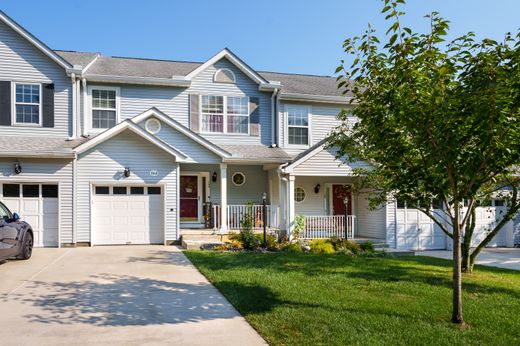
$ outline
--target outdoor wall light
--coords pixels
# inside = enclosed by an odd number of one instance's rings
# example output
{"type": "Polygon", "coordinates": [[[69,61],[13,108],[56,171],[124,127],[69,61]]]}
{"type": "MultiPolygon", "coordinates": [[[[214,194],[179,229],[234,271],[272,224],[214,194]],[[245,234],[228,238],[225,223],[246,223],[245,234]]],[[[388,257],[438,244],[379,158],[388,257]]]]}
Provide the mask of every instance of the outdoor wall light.
{"type": "Polygon", "coordinates": [[[17,175],[21,173],[22,171],[22,166],[18,163],[20,162],[16,162],[14,165],[14,173],[17,175]]]}
{"type": "Polygon", "coordinates": [[[216,171],[214,171],[212,175],[212,182],[216,182],[217,180],[217,178],[218,176],[216,171]]]}
{"type": "Polygon", "coordinates": [[[130,169],[129,167],[125,167],[123,174],[126,178],[130,177],[131,173],[130,169]]]}
{"type": "Polygon", "coordinates": [[[316,194],[320,192],[321,186],[319,183],[314,187],[314,191],[316,194]]]}

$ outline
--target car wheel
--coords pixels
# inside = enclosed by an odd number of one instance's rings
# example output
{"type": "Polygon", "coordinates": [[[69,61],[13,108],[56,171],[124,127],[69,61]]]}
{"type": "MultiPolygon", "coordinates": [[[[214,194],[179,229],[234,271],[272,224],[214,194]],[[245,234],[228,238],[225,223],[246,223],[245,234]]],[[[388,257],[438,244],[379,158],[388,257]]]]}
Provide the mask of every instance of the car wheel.
{"type": "Polygon", "coordinates": [[[17,257],[20,259],[26,260],[30,258],[32,254],[33,246],[33,238],[31,233],[27,233],[24,241],[22,247],[20,255],[17,257]]]}

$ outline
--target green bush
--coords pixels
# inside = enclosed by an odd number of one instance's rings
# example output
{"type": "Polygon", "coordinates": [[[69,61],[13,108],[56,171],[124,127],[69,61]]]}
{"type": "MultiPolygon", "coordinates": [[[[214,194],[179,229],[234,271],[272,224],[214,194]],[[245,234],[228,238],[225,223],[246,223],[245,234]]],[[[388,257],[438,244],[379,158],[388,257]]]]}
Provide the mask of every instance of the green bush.
{"type": "Polygon", "coordinates": [[[329,254],[334,253],[335,250],[333,244],[329,241],[331,240],[322,239],[319,239],[311,241],[310,246],[310,251],[314,253],[320,253],[329,254]]]}
{"type": "Polygon", "coordinates": [[[255,249],[260,245],[260,241],[252,230],[242,230],[240,233],[240,239],[239,239],[242,243],[243,248],[247,250],[251,250],[255,249]]]}
{"type": "Polygon", "coordinates": [[[374,246],[372,241],[366,241],[361,243],[360,242],[359,246],[363,252],[368,253],[372,253],[375,251],[374,246]]]}
{"type": "Polygon", "coordinates": [[[331,242],[335,250],[339,252],[350,252],[353,254],[358,254],[363,251],[362,250],[359,244],[353,241],[345,239],[333,238],[331,242]]]}
{"type": "Polygon", "coordinates": [[[285,251],[291,253],[302,253],[302,249],[300,245],[296,243],[288,243],[282,247],[283,251],[285,251]]]}
{"type": "Polygon", "coordinates": [[[263,233],[257,233],[256,236],[261,244],[267,248],[269,250],[274,250],[278,249],[279,244],[278,243],[277,237],[273,234],[269,233],[266,234],[266,244],[263,244],[263,233]]]}

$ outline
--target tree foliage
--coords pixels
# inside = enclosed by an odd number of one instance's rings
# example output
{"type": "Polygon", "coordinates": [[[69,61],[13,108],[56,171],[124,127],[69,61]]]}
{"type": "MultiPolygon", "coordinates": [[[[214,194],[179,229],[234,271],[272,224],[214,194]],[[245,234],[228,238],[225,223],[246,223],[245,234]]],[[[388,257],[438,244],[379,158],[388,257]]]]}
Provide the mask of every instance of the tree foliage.
{"type": "MultiPolygon", "coordinates": [[[[457,244],[467,241],[462,236],[467,225],[469,233],[473,232],[475,208],[479,199],[489,198],[498,187],[507,186],[512,190],[508,195],[510,210],[504,219],[510,220],[518,209],[516,169],[520,158],[520,35],[506,34],[502,42],[487,39],[478,42],[472,32],[447,42],[449,22],[435,12],[425,16],[430,23],[430,30],[425,33],[417,33],[401,24],[404,13],[399,9],[404,0],[385,0],[382,12],[389,24],[383,44],[370,25],[362,36],[346,39],[343,45],[345,52],[354,58],[349,68],[342,64],[337,70],[340,89],[352,93],[354,107],[340,114],[341,124],[329,137],[329,145],[339,147],[338,156],[365,160],[373,164],[373,169],[360,172],[365,175],[364,184],[374,188],[370,198],[372,206],[384,203],[390,196],[417,207],[433,219],[444,232],[457,244]],[[442,213],[432,213],[431,204],[433,199],[440,199],[446,207],[442,213]],[[352,124],[350,113],[358,120],[352,124]],[[468,208],[462,208],[465,201],[468,208]]],[[[460,299],[461,274],[460,246],[454,245],[454,322],[463,323],[460,299]]]]}

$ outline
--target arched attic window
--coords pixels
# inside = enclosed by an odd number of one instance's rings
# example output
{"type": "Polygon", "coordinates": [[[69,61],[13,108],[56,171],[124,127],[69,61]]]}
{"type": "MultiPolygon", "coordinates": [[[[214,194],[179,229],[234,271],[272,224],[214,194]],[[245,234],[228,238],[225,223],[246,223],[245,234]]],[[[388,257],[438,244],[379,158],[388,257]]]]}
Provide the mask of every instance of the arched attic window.
{"type": "Polygon", "coordinates": [[[214,80],[215,82],[224,83],[236,83],[236,80],[235,75],[231,70],[226,68],[222,68],[222,69],[217,70],[214,75],[214,80]]]}

